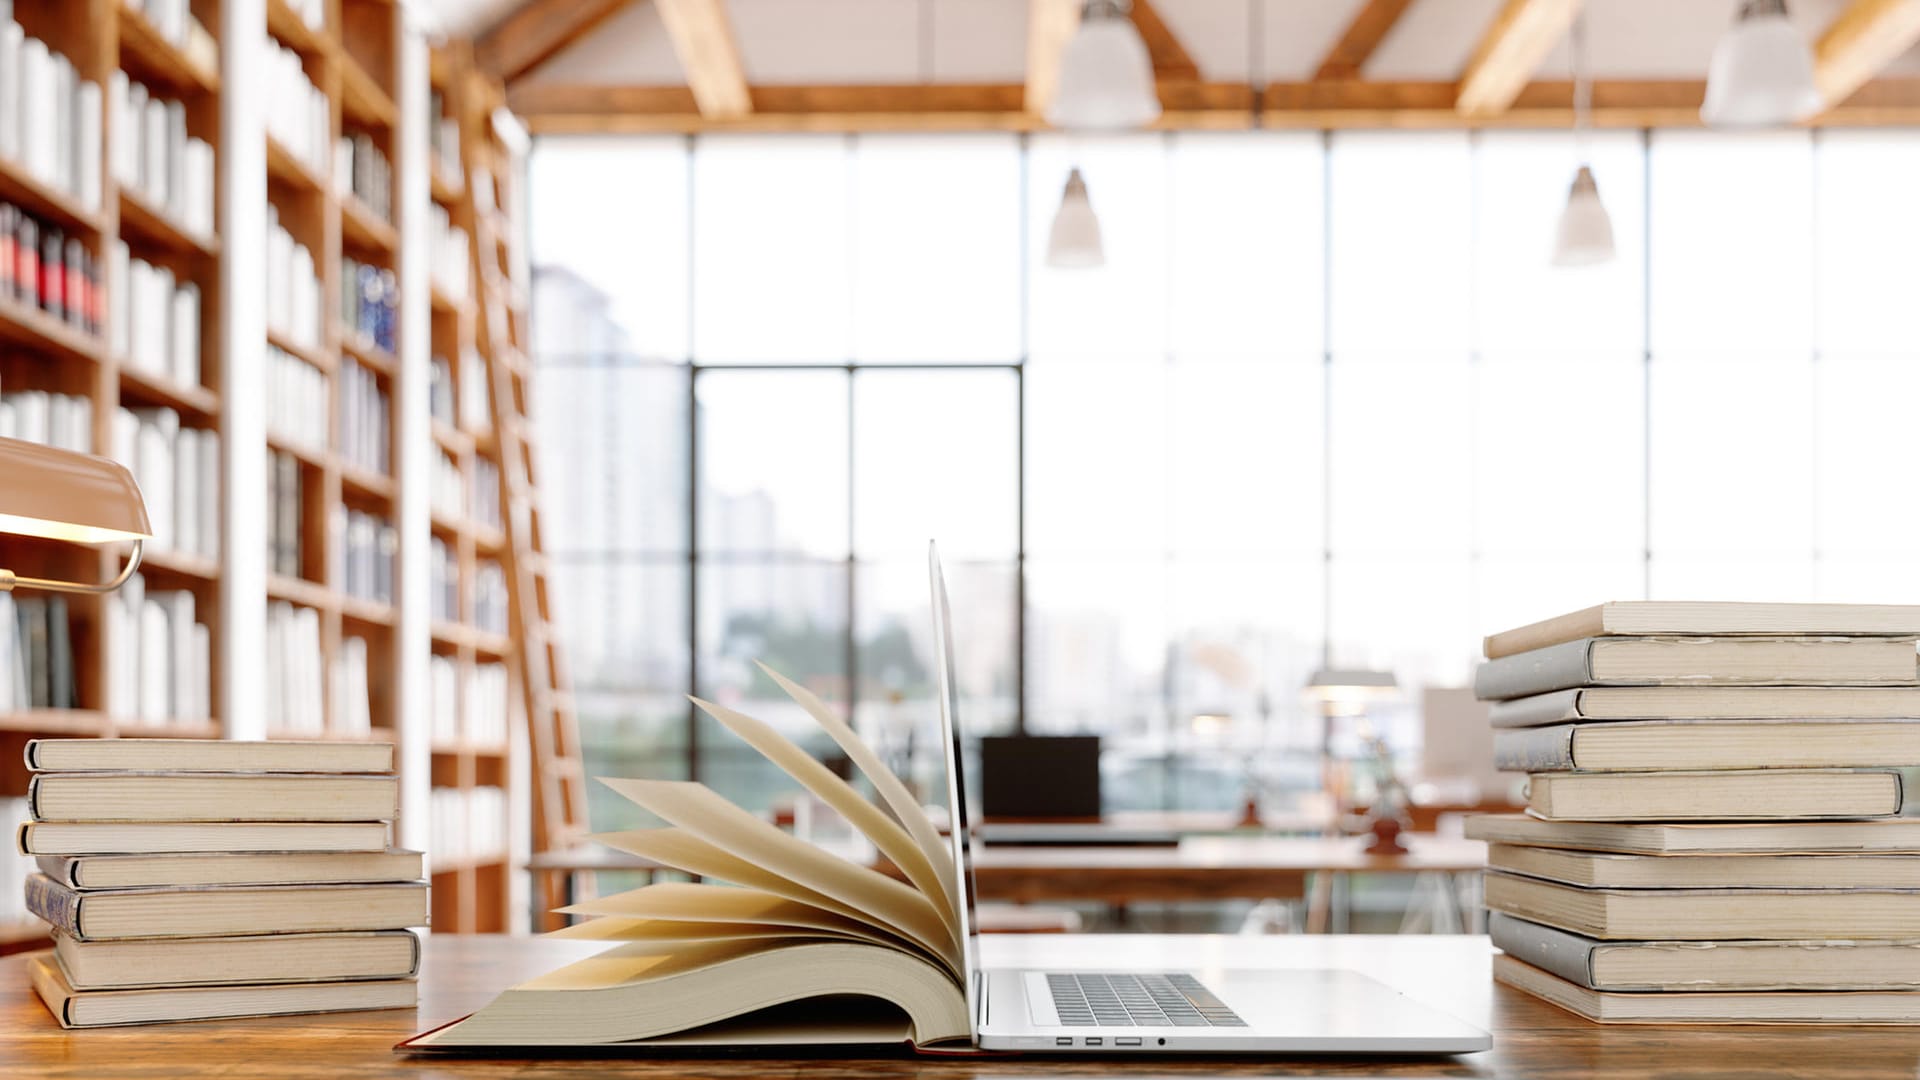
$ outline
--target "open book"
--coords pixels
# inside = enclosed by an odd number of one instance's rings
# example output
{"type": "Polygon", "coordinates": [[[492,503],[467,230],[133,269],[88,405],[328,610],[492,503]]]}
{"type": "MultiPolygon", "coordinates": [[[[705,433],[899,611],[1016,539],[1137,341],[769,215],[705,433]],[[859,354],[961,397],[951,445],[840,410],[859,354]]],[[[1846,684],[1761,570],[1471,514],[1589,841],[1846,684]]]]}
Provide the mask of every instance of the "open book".
{"type": "Polygon", "coordinates": [[[859,737],[814,694],[762,665],[767,674],[812,716],[870,782],[878,797],[872,801],[770,726],[731,709],[694,698],[694,703],[841,815],[902,873],[903,881],[800,840],[695,782],[605,779],[609,786],[670,825],[595,836],[597,841],[722,884],[661,883],[562,909],[594,919],[555,932],[554,936],[608,942],[607,951],[506,991],[474,1015],[400,1044],[404,1051],[610,1044],[702,1046],[911,1042],[915,1046],[970,1038],[957,873],[947,844],[908,790],[859,737]]]}

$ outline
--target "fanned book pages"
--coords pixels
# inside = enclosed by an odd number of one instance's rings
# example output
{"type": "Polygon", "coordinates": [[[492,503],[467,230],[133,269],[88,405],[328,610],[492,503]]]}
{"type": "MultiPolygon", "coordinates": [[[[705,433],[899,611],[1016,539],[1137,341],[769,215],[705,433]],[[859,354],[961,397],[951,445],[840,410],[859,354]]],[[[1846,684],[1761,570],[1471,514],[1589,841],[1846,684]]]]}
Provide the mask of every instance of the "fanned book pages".
{"type": "Polygon", "coordinates": [[[964,987],[958,883],[942,837],[904,785],[823,701],[762,666],[844,751],[878,794],[871,800],[768,725],[731,709],[696,699],[695,703],[850,823],[902,873],[903,881],[798,839],[693,782],[606,779],[608,785],[669,825],[600,835],[598,841],[721,884],[661,883],[562,909],[592,919],[556,932],[555,936],[606,942],[608,951],[506,991],[474,1015],[401,1044],[406,1051],[590,1045],[701,1046],[910,1043],[918,1047],[970,1039],[970,1020],[964,987]]]}

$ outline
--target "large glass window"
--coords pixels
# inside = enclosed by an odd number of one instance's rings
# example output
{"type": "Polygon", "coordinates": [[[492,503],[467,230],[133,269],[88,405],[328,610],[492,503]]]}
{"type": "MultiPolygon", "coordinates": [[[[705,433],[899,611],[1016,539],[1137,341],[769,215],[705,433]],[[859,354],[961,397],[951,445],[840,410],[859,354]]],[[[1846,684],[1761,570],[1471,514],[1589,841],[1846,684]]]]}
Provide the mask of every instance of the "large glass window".
{"type": "MultiPolygon", "coordinates": [[[[699,778],[753,807],[781,794],[772,770],[684,703],[688,691],[743,709],[830,751],[752,662],[763,659],[812,687],[904,768],[932,751],[914,730],[932,711],[924,544],[940,542],[955,608],[959,689],[972,731],[1100,732],[1131,806],[1232,806],[1252,755],[1280,782],[1312,787],[1320,728],[1299,690],[1320,663],[1393,667],[1406,689],[1463,682],[1486,631],[1608,599],[1650,597],[1920,601],[1920,569],[1905,461],[1907,404],[1920,395],[1920,347],[1908,298],[1920,285],[1920,146],[1908,132],[1503,132],[781,136],[538,140],[531,165],[540,436],[560,607],[594,770],[699,778]],[[1595,269],[1549,269],[1550,238],[1575,166],[1590,161],[1612,218],[1618,257],[1595,269]],[[1080,168],[1101,221],[1107,264],[1094,272],[1045,266],[1047,231],[1069,169],[1080,168]]],[[[1411,759],[1418,725],[1383,716],[1411,759]]],[[[600,828],[628,821],[611,799],[593,807],[600,828]]]]}

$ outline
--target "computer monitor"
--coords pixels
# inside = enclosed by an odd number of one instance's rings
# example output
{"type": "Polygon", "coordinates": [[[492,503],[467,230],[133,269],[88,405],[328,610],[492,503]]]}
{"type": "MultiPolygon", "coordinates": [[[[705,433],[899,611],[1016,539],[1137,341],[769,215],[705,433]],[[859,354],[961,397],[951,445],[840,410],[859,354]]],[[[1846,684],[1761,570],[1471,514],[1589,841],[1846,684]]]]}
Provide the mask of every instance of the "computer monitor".
{"type": "Polygon", "coordinates": [[[1093,735],[1058,736],[1014,735],[981,738],[981,814],[985,820],[1095,820],[1103,814],[1100,775],[1100,738],[1093,735]]]}

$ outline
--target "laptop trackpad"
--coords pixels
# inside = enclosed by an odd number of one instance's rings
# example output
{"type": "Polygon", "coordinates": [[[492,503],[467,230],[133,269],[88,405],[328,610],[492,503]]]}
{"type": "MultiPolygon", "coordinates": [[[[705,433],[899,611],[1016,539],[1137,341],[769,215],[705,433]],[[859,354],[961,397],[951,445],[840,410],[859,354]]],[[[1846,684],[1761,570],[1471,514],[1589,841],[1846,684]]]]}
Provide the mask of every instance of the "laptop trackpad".
{"type": "Polygon", "coordinates": [[[1059,1026],[1059,1018],[1043,971],[1022,971],[1024,993],[1030,1022],[1037,1027],[1049,1028],[1059,1026]]]}

